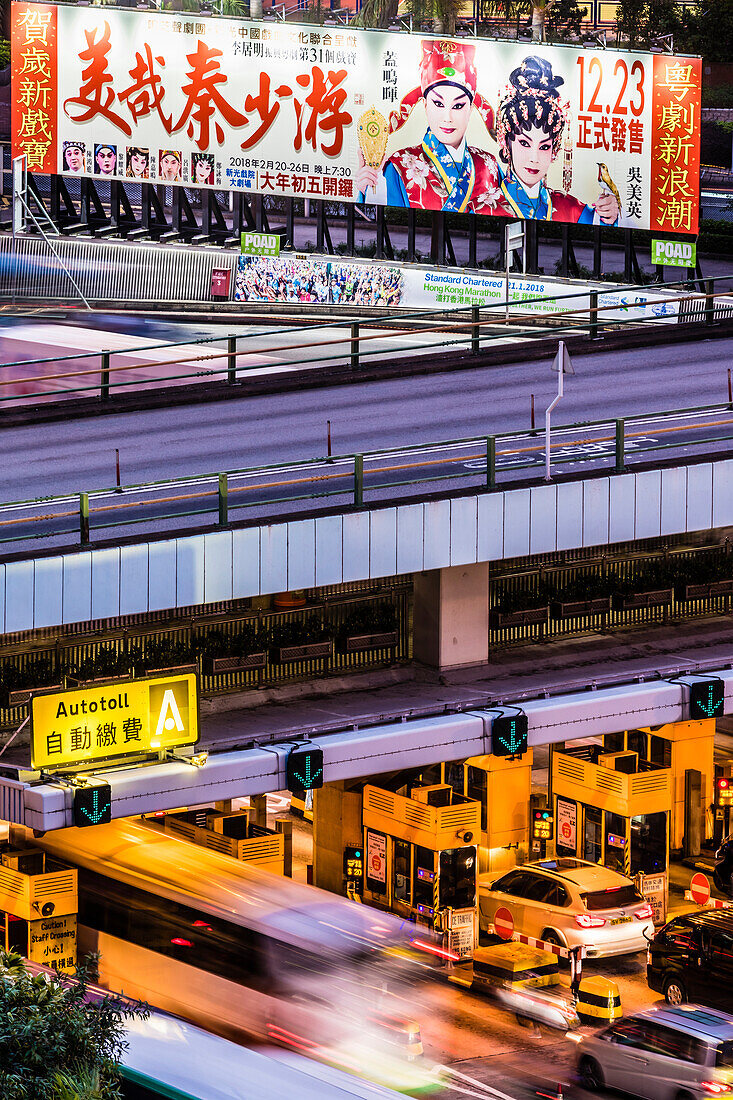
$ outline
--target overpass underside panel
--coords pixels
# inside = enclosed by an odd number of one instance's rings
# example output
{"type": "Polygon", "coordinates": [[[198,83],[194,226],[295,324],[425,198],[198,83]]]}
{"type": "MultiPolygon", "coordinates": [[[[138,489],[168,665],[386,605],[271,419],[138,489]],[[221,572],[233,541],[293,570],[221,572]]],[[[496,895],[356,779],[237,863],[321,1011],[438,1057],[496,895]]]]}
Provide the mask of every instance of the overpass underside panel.
{"type": "Polygon", "coordinates": [[[0,633],[9,633],[296,590],[486,562],[689,533],[733,526],[733,458],[709,463],[487,493],[207,533],[0,564],[0,633]]]}

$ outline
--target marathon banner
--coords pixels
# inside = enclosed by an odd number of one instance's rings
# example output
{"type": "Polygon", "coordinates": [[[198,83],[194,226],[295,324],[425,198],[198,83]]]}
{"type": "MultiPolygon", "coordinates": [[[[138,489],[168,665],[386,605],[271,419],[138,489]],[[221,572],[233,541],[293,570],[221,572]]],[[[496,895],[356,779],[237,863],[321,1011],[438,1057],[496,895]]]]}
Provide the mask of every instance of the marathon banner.
{"type": "MultiPolygon", "coordinates": [[[[496,272],[488,274],[368,261],[346,260],[298,254],[283,254],[279,256],[240,256],[235,279],[234,300],[248,303],[290,303],[389,308],[400,307],[410,310],[451,310],[473,306],[502,308],[507,296],[506,278],[496,272]]],[[[559,314],[569,311],[579,311],[578,323],[585,323],[584,315],[590,307],[590,291],[597,290],[602,321],[615,322],[650,319],[665,323],[676,323],[679,310],[678,292],[650,290],[608,290],[608,284],[587,284],[576,293],[573,284],[532,276],[511,276],[509,283],[510,311],[531,314],[559,314]]]]}
{"type": "Polygon", "coordinates": [[[695,233],[698,225],[701,62],[696,58],[477,39],[449,39],[391,32],[205,17],[195,14],[12,2],[13,151],[27,156],[30,171],[215,188],[252,194],[298,197],[543,220],[695,233]]]}

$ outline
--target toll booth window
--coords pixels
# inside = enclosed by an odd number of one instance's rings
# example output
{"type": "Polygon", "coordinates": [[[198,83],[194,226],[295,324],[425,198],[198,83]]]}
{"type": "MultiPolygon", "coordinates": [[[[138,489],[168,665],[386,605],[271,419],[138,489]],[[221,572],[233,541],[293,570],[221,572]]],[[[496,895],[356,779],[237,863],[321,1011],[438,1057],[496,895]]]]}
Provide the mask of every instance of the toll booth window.
{"type": "Polygon", "coordinates": [[[394,844],[393,877],[393,896],[395,901],[401,901],[409,904],[411,892],[410,859],[410,843],[395,839],[394,844]]]}
{"type": "Polygon", "coordinates": [[[487,829],[487,775],[486,770],[469,765],[468,769],[466,793],[468,798],[479,802],[481,809],[481,828],[483,832],[487,829]]]}
{"type": "Polygon", "coordinates": [[[624,860],[626,828],[626,818],[613,813],[605,812],[605,866],[620,873],[624,873],[624,860]]]}
{"type": "Polygon", "coordinates": [[[605,734],[603,740],[603,751],[608,754],[623,751],[625,747],[624,742],[624,732],[617,732],[605,734]]]}
{"type": "Polygon", "coordinates": [[[414,849],[414,897],[413,906],[423,905],[432,908],[434,901],[435,861],[435,854],[433,850],[416,845],[414,849]]]}
{"type": "Polygon", "coordinates": [[[640,760],[648,760],[647,740],[647,735],[643,732],[639,730],[630,730],[628,733],[628,749],[637,752],[640,760]]]}
{"type": "Polygon", "coordinates": [[[664,768],[671,768],[671,763],[672,747],[670,741],[656,735],[652,735],[650,739],[650,760],[654,764],[664,768]]]}
{"type": "Polygon", "coordinates": [[[476,890],[476,850],[472,845],[456,849],[441,851],[440,856],[440,907],[469,908],[475,904],[476,890]]]}
{"type": "Polygon", "coordinates": [[[631,876],[641,872],[648,874],[663,873],[667,867],[667,816],[665,812],[659,812],[631,818],[631,876]]]}
{"type": "Polygon", "coordinates": [[[441,784],[442,780],[441,773],[441,764],[437,764],[428,767],[422,770],[420,786],[429,786],[441,784]]]}
{"type": "Polygon", "coordinates": [[[602,856],[602,809],[586,805],[585,810],[583,841],[583,858],[594,863],[600,863],[602,856]]]}
{"type": "Polygon", "coordinates": [[[450,785],[456,795],[464,796],[464,765],[461,763],[450,763],[446,765],[446,783],[450,785]]]}

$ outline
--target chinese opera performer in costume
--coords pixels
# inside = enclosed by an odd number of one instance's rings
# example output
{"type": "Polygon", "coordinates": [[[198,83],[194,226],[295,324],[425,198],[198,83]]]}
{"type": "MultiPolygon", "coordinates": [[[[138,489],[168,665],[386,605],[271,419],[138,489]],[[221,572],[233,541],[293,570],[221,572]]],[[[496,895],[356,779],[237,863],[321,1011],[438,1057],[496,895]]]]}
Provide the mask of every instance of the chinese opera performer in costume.
{"type": "Polygon", "coordinates": [[[395,151],[380,168],[384,147],[376,163],[369,164],[361,150],[355,179],[360,201],[418,209],[484,213],[494,213],[494,205],[499,199],[499,169],[495,158],[487,151],[467,145],[465,137],[472,111],[477,110],[490,134],[493,124],[493,110],[476,89],[475,45],[437,39],[423,41],[420,68],[420,86],[406,95],[390,117],[389,132],[394,133],[406,123],[419,101],[423,99],[428,126],[421,144],[395,151]]]}
{"type": "Polygon", "coordinates": [[[604,164],[605,175],[599,171],[600,193],[594,205],[586,205],[568,193],[572,177],[572,150],[568,136],[564,150],[563,181],[565,192],[548,188],[545,177],[559,153],[564,132],[569,122],[569,103],[561,101],[558,89],[564,82],[562,78],[553,76],[551,64],[543,58],[530,55],[513,71],[497,110],[496,135],[502,167],[500,184],[501,196],[495,214],[537,220],[613,225],[618,223],[621,212],[618,192],[604,164]]]}

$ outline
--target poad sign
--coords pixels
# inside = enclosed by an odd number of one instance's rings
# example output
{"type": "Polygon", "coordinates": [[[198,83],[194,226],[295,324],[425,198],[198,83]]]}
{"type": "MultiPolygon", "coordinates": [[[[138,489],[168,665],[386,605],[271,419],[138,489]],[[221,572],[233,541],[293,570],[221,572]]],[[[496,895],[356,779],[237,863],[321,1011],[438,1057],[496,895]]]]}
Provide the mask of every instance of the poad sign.
{"type": "Polygon", "coordinates": [[[192,13],[120,10],[108,6],[12,3],[13,153],[27,156],[29,170],[257,193],[530,219],[696,233],[698,219],[701,61],[695,58],[480,39],[470,41],[387,32],[206,18],[192,13]]]}
{"type": "Polygon", "coordinates": [[[99,761],[157,752],[163,749],[195,744],[198,738],[198,709],[196,679],[194,673],[180,676],[118,682],[112,685],[90,687],[59,693],[33,696],[32,703],[31,763],[33,767],[56,770],[99,761]]]}

